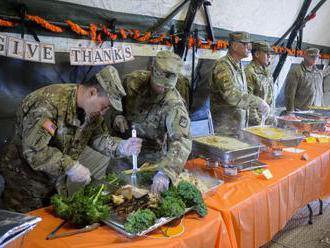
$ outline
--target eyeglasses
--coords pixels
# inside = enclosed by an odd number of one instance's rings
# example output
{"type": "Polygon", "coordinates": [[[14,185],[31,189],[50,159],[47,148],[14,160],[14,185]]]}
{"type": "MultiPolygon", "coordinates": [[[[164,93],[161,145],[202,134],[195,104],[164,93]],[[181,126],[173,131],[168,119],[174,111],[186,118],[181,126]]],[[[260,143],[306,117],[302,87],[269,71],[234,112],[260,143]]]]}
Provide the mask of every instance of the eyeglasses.
{"type": "Polygon", "coordinates": [[[240,42],[240,41],[238,42],[244,46],[244,47],[248,47],[248,48],[252,49],[252,43],[250,42],[240,42]]]}

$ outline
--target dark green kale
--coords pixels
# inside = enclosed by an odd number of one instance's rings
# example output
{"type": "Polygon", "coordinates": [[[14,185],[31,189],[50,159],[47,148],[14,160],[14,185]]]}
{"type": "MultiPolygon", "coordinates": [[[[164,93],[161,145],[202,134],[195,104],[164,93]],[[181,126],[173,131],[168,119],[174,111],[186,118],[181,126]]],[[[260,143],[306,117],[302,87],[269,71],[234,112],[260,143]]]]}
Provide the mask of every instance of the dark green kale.
{"type": "Polygon", "coordinates": [[[185,211],[186,206],[184,202],[179,198],[174,197],[170,196],[166,196],[166,197],[161,199],[159,209],[158,207],[157,213],[157,217],[179,217],[183,215],[185,211]]]}
{"type": "Polygon", "coordinates": [[[178,195],[177,188],[175,186],[171,186],[168,190],[162,193],[161,192],[161,196],[162,198],[171,197],[176,198],[180,198],[179,193],[178,195]]]}
{"type": "Polygon", "coordinates": [[[127,222],[124,225],[125,229],[130,233],[131,233],[135,234],[143,231],[147,229],[151,226],[155,224],[156,218],[156,216],[151,210],[147,209],[140,209],[130,214],[129,214],[127,218],[127,222]]]}
{"type": "Polygon", "coordinates": [[[186,181],[181,181],[177,186],[177,192],[180,197],[186,205],[188,207],[193,207],[201,217],[203,217],[207,215],[207,208],[204,202],[201,192],[193,185],[186,181]]]}

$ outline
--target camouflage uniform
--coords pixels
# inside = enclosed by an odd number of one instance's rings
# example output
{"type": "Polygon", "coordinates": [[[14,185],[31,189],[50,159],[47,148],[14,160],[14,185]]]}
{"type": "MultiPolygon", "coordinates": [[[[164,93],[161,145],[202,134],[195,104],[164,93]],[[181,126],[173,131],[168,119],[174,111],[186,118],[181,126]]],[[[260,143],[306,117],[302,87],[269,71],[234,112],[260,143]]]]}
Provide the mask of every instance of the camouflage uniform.
{"type": "Polygon", "coordinates": [[[285,87],[286,107],[288,111],[301,110],[306,110],[310,106],[322,106],[323,90],[323,76],[321,71],[316,68],[316,67],[310,70],[305,67],[303,61],[301,64],[295,67],[290,70],[285,83],[285,87]]]}
{"type": "Polygon", "coordinates": [[[231,56],[228,53],[226,56],[218,60],[213,70],[212,80],[210,85],[211,93],[210,97],[211,103],[211,111],[215,128],[214,129],[216,133],[228,135],[237,135],[239,130],[247,126],[248,116],[248,107],[256,107],[258,103],[258,98],[248,93],[247,84],[245,74],[240,64],[235,62],[231,56]]]}
{"type": "Polygon", "coordinates": [[[38,208],[49,205],[49,199],[56,191],[56,183],[59,178],[64,175],[67,170],[73,167],[79,156],[87,145],[108,156],[116,156],[116,150],[120,139],[109,136],[107,127],[102,117],[100,116],[90,119],[85,118],[84,124],[78,116],[77,107],[77,90],[78,86],[73,84],[54,84],[56,85],[47,86],[33,92],[23,100],[17,111],[16,132],[13,140],[5,149],[4,153],[1,157],[0,166],[0,170],[6,181],[4,196],[6,208],[22,212],[26,212],[38,208]]]}
{"type": "Polygon", "coordinates": [[[184,76],[181,74],[179,74],[178,77],[176,85],[176,89],[177,89],[181,96],[184,100],[186,108],[189,109],[190,103],[190,86],[188,78],[184,76]]]}
{"type": "MultiPolygon", "coordinates": [[[[173,182],[176,178],[177,174],[182,170],[191,150],[191,146],[190,119],[183,100],[179,93],[175,88],[167,90],[165,94],[157,96],[151,92],[150,84],[151,72],[147,71],[139,70],[126,75],[123,80],[123,85],[127,93],[127,97],[123,98],[124,114],[130,126],[134,125],[136,129],[138,137],[143,139],[141,152],[138,157],[140,165],[145,162],[150,162],[158,165],[161,171],[165,172],[173,182]]],[[[120,170],[131,168],[131,164],[124,165],[120,170]]],[[[111,170],[116,171],[115,165],[111,165],[111,170]]]]}
{"type": "MultiPolygon", "coordinates": [[[[250,64],[245,68],[245,72],[247,81],[248,88],[248,92],[263,99],[270,106],[274,104],[273,99],[274,95],[273,88],[273,79],[270,71],[268,67],[263,66],[259,64],[253,59],[250,64]]],[[[249,125],[261,125],[261,113],[255,108],[249,108],[249,125]]],[[[252,48],[255,51],[262,51],[266,53],[272,53],[272,49],[267,42],[260,41],[258,42],[254,42],[252,48]]]]}

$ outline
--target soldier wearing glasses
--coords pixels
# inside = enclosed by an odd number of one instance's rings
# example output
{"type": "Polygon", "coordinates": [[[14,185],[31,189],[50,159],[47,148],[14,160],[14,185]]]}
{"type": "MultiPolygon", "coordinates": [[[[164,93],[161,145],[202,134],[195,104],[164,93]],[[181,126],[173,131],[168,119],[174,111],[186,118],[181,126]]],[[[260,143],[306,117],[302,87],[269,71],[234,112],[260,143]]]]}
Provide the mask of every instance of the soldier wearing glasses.
{"type": "Polygon", "coordinates": [[[240,63],[242,59],[248,57],[251,49],[251,43],[250,34],[245,32],[234,32],[229,34],[229,46],[227,55],[218,60],[216,63],[212,73],[212,78],[210,87],[211,91],[211,112],[213,116],[214,124],[216,133],[232,136],[239,136],[239,130],[247,126],[248,119],[249,108],[257,108],[264,117],[268,115],[270,110],[269,105],[262,99],[248,92],[247,83],[245,73],[240,63]]]}

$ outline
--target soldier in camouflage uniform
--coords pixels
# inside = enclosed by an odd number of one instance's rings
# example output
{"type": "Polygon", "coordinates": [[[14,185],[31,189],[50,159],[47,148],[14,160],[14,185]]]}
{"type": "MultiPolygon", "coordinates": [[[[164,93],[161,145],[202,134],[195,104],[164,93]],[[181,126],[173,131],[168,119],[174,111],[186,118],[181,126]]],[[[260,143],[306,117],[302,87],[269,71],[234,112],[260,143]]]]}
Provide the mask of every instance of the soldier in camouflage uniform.
{"type": "Polygon", "coordinates": [[[323,92],[323,76],[321,71],[316,68],[316,63],[319,57],[319,50],[315,48],[310,48],[305,50],[304,56],[304,60],[299,66],[291,68],[288,75],[286,80],[285,87],[286,107],[288,111],[302,110],[306,110],[310,106],[322,106],[323,92]]]}
{"type": "Polygon", "coordinates": [[[234,32],[229,34],[229,47],[228,54],[217,61],[213,70],[210,88],[211,111],[213,118],[215,132],[219,134],[231,136],[239,136],[239,130],[247,126],[248,118],[248,112],[249,108],[258,108],[264,116],[268,115],[270,109],[267,103],[259,97],[253,95],[248,93],[246,78],[240,63],[241,59],[248,57],[251,47],[251,42],[250,35],[245,32],[234,32]]]}
{"type": "Polygon", "coordinates": [[[126,94],[119,78],[117,70],[110,65],[98,73],[84,85],[66,84],[56,84],[44,87],[29,94],[22,102],[17,111],[16,134],[1,158],[0,170],[5,179],[5,185],[4,200],[6,208],[22,212],[26,212],[49,205],[49,199],[56,191],[56,184],[58,179],[65,175],[73,182],[79,182],[87,185],[90,181],[90,170],[78,162],[78,157],[87,145],[108,156],[129,156],[140,151],[142,140],[138,139],[121,140],[110,136],[102,116],[107,109],[112,106],[119,111],[122,110],[121,98],[126,94]]]}
{"type": "MultiPolygon", "coordinates": [[[[271,47],[267,42],[263,41],[252,42],[252,54],[253,58],[250,64],[245,68],[245,72],[247,81],[248,89],[249,94],[252,94],[261,98],[270,106],[274,106],[273,96],[273,79],[271,73],[269,69],[270,62],[270,58],[273,51],[271,47]]],[[[261,113],[255,108],[249,108],[249,125],[261,125],[261,113]]]]}
{"type": "Polygon", "coordinates": [[[178,80],[177,78],[176,88],[180,94],[183,99],[185,103],[186,108],[189,109],[190,103],[190,84],[188,78],[181,74],[178,74],[178,80]]]}
{"type": "MultiPolygon", "coordinates": [[[[157,55],[151,71],[135,71],[125,76],[123,82],[127,95],[123,100],[124,110],[123,115],[118,115],[114,121],[114,126],[124,132],[130,126],[134,125],[137,132],[137,136],[143,139],[142,148],[139,158],[139,164],[145,162],[149,162],[158,166],[158,173],[153,177],[152,191],[157,193],[163,191],[168,188],[170,180],[175,183],[177,174],[181,172],[190,153],[192,144],[190,129],[190,121],[188,113],[183,100],[176,88],[177,76],[183,66],[180,57],[173,53],[168,51],[161,51],[157,55]]],[[[132,168],[131,162],[126,168],[132,168]]]]}

